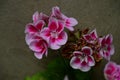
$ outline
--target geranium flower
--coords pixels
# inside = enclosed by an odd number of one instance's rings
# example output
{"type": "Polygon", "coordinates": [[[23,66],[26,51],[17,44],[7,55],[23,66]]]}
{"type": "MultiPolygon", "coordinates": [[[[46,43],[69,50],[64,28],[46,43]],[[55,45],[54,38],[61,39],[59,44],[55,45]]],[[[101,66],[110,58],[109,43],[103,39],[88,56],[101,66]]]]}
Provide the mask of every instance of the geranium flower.
{"type": "Polygon", "coordinates": [[[108,35],[103,37],[102,39],[101,37],[100,45],[101,43],[101,48],[100,52],[101,56],[103,56],[105,59],[110,60],[111,55],[115,54],[114,53],[114,46],[112,45],[113,39],[112,35],[108,34],[108,35]]]}
{"type": "Polygon", "coordinates": [[[37,34],[32,35],[34,34],[26,34],[26,39],[25,37],[26,42],[31,50],[33,51],[36,58],[41,59],[42,59],[43,55],[45,54],[47,57],[48,49],[48,45],[46,41],[37,34]]]}
{"type": "Polygon", "coordinates": [[[93,31],[88,34],[83,35],[83,37],[88,43],[92,43],[92,45],[95,41],[96,39],[97,41],[98,36],[95,28],[93,31]]]}
{"type": "Polygon", "coordinates": [[[71,17],[70,18],[66,16],[62,13],[61,12],[59,8],[60,7],[55,6],[57,7],[54,7],[52,8],[52,12],[51,16],[56,17],[58,19],[65,21],[65,26],[68,30],[73,31],[74,31],[74,28],[73,27],[78,24],[78,22],[75,18],[71,17]]]}
{"type": "Polygon", "coordinates": [[[106,79],[107,80],[120,80],[120,65],[115,64],[117,63],[112,62],[108,62],[105,67],[104,71],[104,75],[106,79]]]}
{"type": "Polygon", "coordinates": [[[40,15],[38,11],[36,11],[33,15],[32,17],[33,21],[33,23],[35,23],[40,20],[42,20],[48,23],[49,16],[47,16],[47,15],[42,13],[41,11],[40,15]]]}
{"type": "Polygon", "coordinates": [[[52,18],[49,20],[48,27],[44,28],[41,32],[41,36],[46,40],[47,40],[47,41],[49,44],[51,49],[58,49],[62,46],[60,45],[64,45],[67,41],[68,37],[66,32],[62,30],[64,30],[64,23],[60,21],[56,20],[58,19],[52,18]]]}
{"type": "Polygon", "coordinates": [[[30,23],[26,25],[25,32],[27,34],[35,34],[41,31],[41,30],[45,24],[46,23],[42,20],[40,20],[35,23],[30,23]]]}
{"type": "Polygon", "coordinates": [[[80,69],[82,71],[86,72],[90,70],[92,65],[93,67],[95,64],[95,63],[94,59],[92,55],[93,53],[91,48],[86,46],[84,47],[83,47],[81,51],[74,51],[73,54],[74,55],[71,60],[70,63],[71,67],[75,69],[80,69]]]}

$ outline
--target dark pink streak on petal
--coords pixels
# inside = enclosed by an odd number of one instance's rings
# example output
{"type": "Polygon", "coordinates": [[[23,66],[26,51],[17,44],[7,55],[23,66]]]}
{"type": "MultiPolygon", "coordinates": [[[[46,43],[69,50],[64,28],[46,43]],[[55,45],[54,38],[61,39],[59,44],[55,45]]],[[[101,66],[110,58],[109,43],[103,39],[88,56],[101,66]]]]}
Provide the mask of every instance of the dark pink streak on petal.
{"type": "Polygon", "coordinates": [[[59,21],[58,24],[59,27],[57,28],[57,32],[59,32],[59,33],[64,30],[64,23],[59,21]]]}
{"type": "Polygon", "coordinates": [[[88,41],[91,40],[91,36],[87,34],[88,35],[84,35],[84,39],[88,41]]]}
{"type": "Polygon", "coordinates": [[[40,20],[39,23],[38,21],[36,25],[35,23],[35,26],[40,32],[41,30],[45,24],[44,21],[40,20]]]}
{"type": "Polygon", "coordinates": [[[56,31],[57,27],[58,29],[58,24],[57,20],[52,18],[53,19],[50,19],[48,26],[51,31],[56,31]]]}
{"type": "Polygon", "coordinates": [[[92,54],[91,51],[91,49],[87,47],[83,47],[82,52],[87,55],[87,56],[92,54]]]}
{"type": "Polygon", "coordinates": [[[113,38],[112,35],[107,35],[106,40],[106,44],[111,45],[112,43],[113,38]]]}
{"type": "Polygon", "coordinates": [[[26,31],[24,32],[29,33],[34,33],[39,31],[32,25],[27,25],[26,27],[26,31]]]}
{"type": "Polygon", "coordinates": [[[75,64],[79,64],[80,62],[80,60],[77,56],[76,59],[74,61],[75,64]]]}
{"type": "Polygon", "coordinates": [[[92,31],[90,35],[93,40],[96,40],[97,36],[96,30],[93,31],[93,33],[92,31]]]}

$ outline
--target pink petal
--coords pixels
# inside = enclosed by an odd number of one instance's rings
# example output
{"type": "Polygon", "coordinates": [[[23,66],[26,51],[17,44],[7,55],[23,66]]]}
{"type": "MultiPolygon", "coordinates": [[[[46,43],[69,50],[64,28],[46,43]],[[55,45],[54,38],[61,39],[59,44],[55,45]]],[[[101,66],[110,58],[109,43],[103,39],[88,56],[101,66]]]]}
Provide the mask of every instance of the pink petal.
{"type": "Polygon", "coordinates": [[[49,39],[51,35],[50,32],[49,28],[45,28],[41,30],[40,36],[45,40],[48,42],[49,42],[49,39]]]}
{"type": "Polygon", "coordinates": [[[87,59],[89,67],[90,66],[94,66],[95,65],[95,61],[93,57],[92,56],[88,56],[87,59]]]}
{"type": "Polygon", "coordinates": [[[50,38],[49,44],[51,49],[56,50],[60,48],[61,46],[57,44],[56,43],[56,39],[54,38],[50,38]]]}
{"type": "Polygon", "coordinates": [[[45,24],[46,23],[42,20],[37,21],[35,24],[35,26],[40,32],[41,30],[45,24]]]}
{"type": "Polygon", "coordinates": [[[106,44],[106,37],[104,36],[101,42],[102,46],[105,46],[106,44]]]}
{"type": "Polygon", "coordinates": [[[98,38],[98,42],[100,45],[101,46],[103,45],[101,44],[103,39],[104,38],[98,38]]]}
{"type": "Polygon", "coordinates": [[[27,24],[25,29],[25,33],[28,33],[32,34],[38,32],[38,31],[34,26],[34,25],[30,23],[28,24],[27,24]]]}
{"type": "Polygon", "coordinates": [[[84,35],[83,34],[83,38],[87,41],[90,41],[91,40],[91,36],[88,34],[84,35]]]}
{"type": "Polygon", "coordinates": [[[81,58],[76,57],[72,57],[72,59],[70,61],[70,66],[75,69],[79,69],[81,60],[79,59],[81,58]]]}
{"type": "Polygon", "coordinates": [[[110,52],[104,50],[103,53],[103,57],[107,60],[109,61],[110,59],[110,52]]]}
{"type": "Polygon", "coordinates": [[[49,16],[48,16],[45,14],[44,14],[41,12],[39,16],[40,16],[40,20],[43,20],[48,23],[49,16]]]}
{"type": "Polygon", "coordinates": [[[96,40],[98,38],[97,33],[95,28],[90,34],[91,38],[94,40],[96,40]]]}
{"type": "Polygon", "coordinates": [[[31,39],[33,38],[33,34],[26,34],[25,39],[25,40],[28,46],[29,45],[30,45],[31,42],[35,40],[31,39]]]}
{"type": "Polygon", "coordinates": [[[58,6],[54,7],[52,9],[52,16],[54,16],[58,18],[61,18],[61,12],[58,6]]]}
{"type": "Polygon", "coordinates": [[[45,53],[46,57],[48,53],[47,48],[47,47],[48,46],[44,45],[45,47],[46,48],[42,50],[44,51],[39,52],[35,52],[34,54],[36,58],[41,59],[42,59],[42,58],[45,53]]]}
{"type": "Polygon", "coordinates": [[[34,23],[38,21],[39,19],[39,12],[37,10],[33,15],[32,19],[33,17],[33,21],[34,23]]]}
{"type": "Polygon", "coordinates": [[[34,53],[34,56],[38,59],[42,59],[43,55],[43,53],[38,53],[40,52],[36,53],[38,52],[34,53]]]}
{"type": "Polygon", "coordinates": [[[112,44],[110,47],[109,45],[107,49],[110,53],[110,55],[113,55],[115,51],[114,48],[114,46],[112,44]]]}
{"type": "Polygon", "coordinates": [[[92,68],[89,66],[88,65],[84,60],[81,64],[80,68],[79,69],[84,72],[86,72],[90,70],[92,68]]]}
{"type": "Polygon", "coordinates": [[[113,39],[112,35],[108,34],[106,37],[106,42],[108,45],[112,44],[113,39]]]}
{"type": "Polygon", "coordinates": [[[83,53],[79,51],[75,51],[74,50],[73,55],[77,57],[78,56],[82,56],[83,53]]]}
{"type": "Polygon", "coordinates": [[[68,18],[66,21],[66,28],[70,30],[71,31],[73,31],[75,29],[72,27],[78,24],[78,21],[74,18],[68,18]]]}
{"type": "Polygon", "coordinates": [[[56,19],[52,18],[49,20],[49,22],[48,26],[51,31],[56,31],[56,30],[58,27],[58,21],[56,19]]]}
{"type": "Polygon", "coordinates": [[[37,52],[41,52],[43,50],[44,46],[42,44],[44,43],[41,41],[37,42],[39,41],[34,41],[30,43],[29,48],[33,51],[37,52]]]}
{"type": "Polygon", "coordinates": [[[56,43],[59,45],[63,45],[67,42],[68,38],[68,36],[66,32],[61,32],[58,36],[57,40],[56,38],[56,43]]]}
{"type": "Polygon", "coordinates": [[[88,56],[88,55],[92,55],[93,53],[91,48],[86,46],[82,48],[82,52],[88,56]]]}
{"type": "Polygon", "coordinates": [[[58,26],[59,26],[56,31],[60,33],[61,32],[64,30],[64,24],[65,26],[64,22],[60,21],[58,21],[58,26]]]}

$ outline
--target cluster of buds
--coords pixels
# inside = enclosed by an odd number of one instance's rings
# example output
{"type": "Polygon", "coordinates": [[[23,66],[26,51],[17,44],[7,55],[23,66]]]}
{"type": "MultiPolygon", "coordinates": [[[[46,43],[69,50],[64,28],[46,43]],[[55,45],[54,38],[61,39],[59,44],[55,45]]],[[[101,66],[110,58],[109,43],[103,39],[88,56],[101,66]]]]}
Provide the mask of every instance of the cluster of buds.
{"type": "Polygon", "coordinates": [[[59,49],[62,45],[66,44],[67,40],[68,40],[68,36],[64,29],[66,28],[71,31],[74,31],[74,28],[73,27],[78,24],[77,20],[74,18],[65,16],[60,10],[59,7],[53,7],[50,16],[48,16],[45,14],[37,12],[34,13],[32,18],[33,20],[33,22],[32,23],[28,23],[26,26],[25,31],[26,36],[25,38],[26,42],[29,47],[34,53],[35,57],[39,59],[42,59],[43,55],[46,55],[47,57],[48,52],[48,48],[55,50],[59,49]]]}
{"type": "Polygon", "coordinates": [[[79,69],[84,72],[86,72],[90,70],[92,66],[95,66],[95,63],[100,61],[103,57],[104,58],[109,61],[110,61],[111,54],[112,56],[114,53],[114,47],[112,43],[113,42],[113,38],[111,34],[109,34],[105,36],[101,37],[100,35],[100,38],[97,34],[96,29],[95,29],[92,31],[88,33],[89,29],[86,29],[81,31],[79,30],[75,31],[69,34],[71,34],[70,37],[71,35],[70,39],[71,37],[70,41],[66,42],[68,43],[64,45],[65,47],[63,49],[62,55],[65,57],[70,59],[70,63],[71,67],[75,69],[79,69]],[[71,39],[75,38],[74,39],[74,40],[71,39]]]}

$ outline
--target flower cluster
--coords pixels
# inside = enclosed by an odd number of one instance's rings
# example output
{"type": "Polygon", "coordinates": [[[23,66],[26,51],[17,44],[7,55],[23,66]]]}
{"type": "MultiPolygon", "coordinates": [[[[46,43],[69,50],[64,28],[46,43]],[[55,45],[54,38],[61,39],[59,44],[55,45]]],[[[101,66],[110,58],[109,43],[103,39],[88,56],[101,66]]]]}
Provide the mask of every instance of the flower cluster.
{"type": "Polygon", "coordinates": [[[65,54],[65,53],[70,55],[69,59],[70,58],[71,59],[70,62],[71,67],[75,69],[79,69],[84,72],[86,72],[90,70],[92,66],[94,66],[97,61],[98,63],[100,59],[101,60],[103,58],[104,58],[109,61],[112,54],[113,56],[114,52],[114,47],[112,43],[113,42],[113,38],[111,34],[105,35],[107,36],[99,37],[97,34],[96,29],[95,29],[89,33],[87,32],[89,31],[78,31],[78,35],[79,35],[81,36],[78,36],[77,42],[73,41],[72,43],[71,41],[66,44],[64,49],[63,50],[63,54],[65,54]],[[74,47],[68,50],[67,49],[71,47],[69,46],[74,46],[74,47]],[[81,32],[81,35],[80,34],[81,32]]]}
{"type": "MultiPolygon", "coordinates": [[[[62,51],[61,55],[66,58],[70,59],[70,66],[74,69],[78,69],[84,72],[90,71],[91,67],[95,66],[95,64],[103,59],[103,58],[107,60],[108,62],[105,67],[104,72],[105,78],[108,80],[120,80],[120,66],[113,62],[111,62],[111,57],[114,53],[113,38],[111,34],[109,34],[105,36],[98,36],[96,29],[88,33],[89,29],[81,30],[74,30],[74,25],[75,27],[78,23],[76,19],[72,17],[68,17],[62,13],[61,12],[59,8],[59,7],[55,6],[57,7],[53,7],[50,15],[49,16],[45,14],[37,12],[34,13],[32,17],[32,22],[27,24],[25,28],[25,32],[26,36],[25,35],[25,40],[30,49],[34,52],[35,57],[39,59],[42,59],[43,55],[46,55],[47,57],[48,52],[48,48],[49,48],[53,50],[57,50],[61,48],[61,46],[65,46],[61,49],[62,51]],[[69,35],[65,30],[65,28],[69,30],[69,35]]],[[[68,76],[65,76],[64,80],[68,80],[68,76]]]]}
{"type": "Polygon", "coordinates": [[[78,24],[77,20],[74,18],[65,16],[60,10],[59,7],[55,6],[57,7],[53,7],[50,16],[47,15],[42,13],[36,12],[34,13],[32,18],[33,20],[33,22],[32,23],[28,23],[26,26],[25,31],[26,36],[25,38],[26,42],[29,47],[34,53],[35,57],[39,59],[43,59],[42,58],[45,53],[46,57],[48,53],[48,48],[50,48],[54,50],[57,50],[58,49],[67,42],[68,38],[68,36],[64,29],[65,28],[66,28],[71,31],[75,30],[74,29],[74,26],[78,24]]]}

